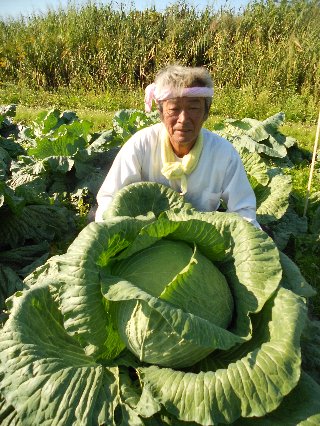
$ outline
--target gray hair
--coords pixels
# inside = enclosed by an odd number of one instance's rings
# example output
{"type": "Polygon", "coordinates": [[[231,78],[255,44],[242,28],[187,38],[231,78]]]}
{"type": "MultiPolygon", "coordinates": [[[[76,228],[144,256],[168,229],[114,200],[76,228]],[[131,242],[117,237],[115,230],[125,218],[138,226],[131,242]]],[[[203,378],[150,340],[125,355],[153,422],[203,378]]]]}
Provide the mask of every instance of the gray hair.
{"type": "MultiPolygon", "coordinates": [[[[213,88],[213,82],[208,70],[203,67],[190,67],[178,65],[169,65],[158,72],[155,79],[156,86],[161,90],[163,88],[168,88],[177,90],[185,88],[196,87],[206,87],[213,88]]],[[[208,116],[209,112],[212,102],[212,97],[206,97],[205,100],[206,117],[208,116]]],[[[157,105],[161,113],[162,111],[162,101],[157,105]]]]}

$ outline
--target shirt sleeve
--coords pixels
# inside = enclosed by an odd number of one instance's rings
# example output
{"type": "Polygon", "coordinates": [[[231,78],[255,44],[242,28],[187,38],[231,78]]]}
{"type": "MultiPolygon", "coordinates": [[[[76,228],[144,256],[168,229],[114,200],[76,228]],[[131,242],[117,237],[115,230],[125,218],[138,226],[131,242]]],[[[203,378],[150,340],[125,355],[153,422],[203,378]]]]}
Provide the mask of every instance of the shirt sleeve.
{"type": "Polygon", "coordinates": [[[256,219],[256,197],[247,177],[241,158],[236,150],[234,151],[224,179],[222,198],[227,205],[227,212],[236,212],[259,229],[262,229],[256,219]]]}
{"type": "Polygon", "coordinates": [[[97,201],[98,205],[95,216],[95,221],[99,222],[103,221],[103,214],[107,209],[111,203],[116,192],[128,184],[141,181],[141,153],[135,137],[133,137],[126,142],[117,155],[104,181],[97,194],[97,201]]]}

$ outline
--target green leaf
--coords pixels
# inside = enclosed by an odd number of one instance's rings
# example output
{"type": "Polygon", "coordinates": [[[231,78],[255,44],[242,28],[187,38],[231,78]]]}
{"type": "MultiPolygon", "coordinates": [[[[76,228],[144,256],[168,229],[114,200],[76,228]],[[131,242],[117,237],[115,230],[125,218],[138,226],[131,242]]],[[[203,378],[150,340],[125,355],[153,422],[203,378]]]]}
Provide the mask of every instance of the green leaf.
{"type": "Polygon", "coordinates": [[[264,141],[268,139],[269,135],[267,131],[264,127],[263,123],[262,123],[257,120],[246,118],[242,120],[246,123],[248,123],[252,126],[247,132],[247,134],[254,140],[258,142],[260,142],[264,141]]]}
{"type": "MultiPolygon", "coordinates": [[[[231,141],[238,151],[243,147],[252,153],[264,154],[271,157],[279,158],[283,158],[287,156],[286,141],[286,137],[278,131],[278,127],[283,123],[284,117],[284,113],[278,113],[261,122],[254,119],[246,118],[239,120],[229,119],[225,120],[224,125],[219,127],[216,132],[225,137],[231,141]]],[[[288,141],[287,144],[291,146],[292,141],[288,141]]]]}
{"type": "Polygon", "coordinates": [[[96,196],[99,190],[105,179],[106,175],[105,171],[98,167],[93,167],[85,163],[82,164],[76,163],[76,176],[78,180],[76,184],[75,190],[83,190],[87,189],[96,196]],[[79,176],[78,174],[79,171],[79,176]]]}
{"type": "Polygon", "coordinates": [[[17,291],[23,289],[23,283],[21,279],[13,269],[8,266],[4,265],[0,263],[0,320],[6,319],[2,312],[7,308],[5,303],[6,299],[13,295],[17,291]]]}
{"type": "Polygon", "coordinates": [[[175,367],[183,367],[191,365],[203,358],[217,348],[227,349],[245,340],[199,317],[183,311],[162,300],[152,296],[125,280],[110,276],[102,281],[102,292],[109,301],[120,302],[117,306],[116,321],[121,338],[129,349],[142,361],[175,367]],[[157,336],[152,332],[157,329],[157,336]],[[201,329],[201,333],[197,332],[201,329]]]}
{"type": "Polygon", "coordinates": [[[306,371],[320,386],[320,321],[315,319],[308,319],[305,327],[303,331],[301,342],[302,352],[302,362],[303,370],[306,371]]]}
{"type": "Polygon", "coordinates": [[[4,149],[1,145],[0,148],[0,157],[2,172],[2,177],[8,169],[12,160],[6,149],[4,149]]]}
{"type": "Polygon", "coordinates": [[[38,243],[44,240],[50,241],[56,238],[63,239],[70,237],[74,231],[74,224],[72,214],[66,208],[53,205],[28,205],[23,208],[22,212],[18,215],[8,212],[0,212],[0,247],[8,247],[15,248],[20,245],[23,245],[28,239],[34,243],[38,243]]]}
{"type": "Polygon", "coordinates": [[[116,336],[111,328],[108,336],[108,328],[110,322],[101,293],[101,276],[103,269],[115,255],[129,245],[146,222],[128,218],[123,218],[110,223],[92,223],[82,230],[78,236],[70,246],[66,254],[49,259],[45,268],[46,272],[39,275],[35,272],[34,279],[30,279],[27,283],[45,283],[61,288],[59,292],[61,311],[64,317],[64,326],[70,335],[77,335],[87,349],[87,353],[93,354],[97,358],[109,358],[115,356],[114,352],[110,353],[113,349],[105,345],[112,340],[121,352],[123,348],[117,341],[116,336]]]}
{"type": "Polygon", "coordinates": [[[0,254],[0,262],[9,266],[14,269],[19,269],[33,262],[38,258],[46,253],[48,253],[50,249],[50,245],[47,241],[43,241],[36,245],[27,245],[18,247],[14,249],[1,251],[0,254]]]}
{"type": "Polygon", "coordinates": [[[64,174],[71,170],[74,164],[74,160],[67,156],[49,156],[42,161],[44,168],[48,171],[52,172],[56,172],[64,174]]]}
{"type": "Polygon", "coordinates": [[[267,224],[275,221],[281,218],[286,212],[289,206],[289,198],[292,188],[291,176],[278,174],[272,177],[268,186],[258,186],[254,188],[257,202],[257,219],[260,224],[267,224]]]}
{"type": "Polygon", "coordinates": [[[320,386],[308,375],[302,372],[302,374],[298,384],[295,388],[289,395],[285,397],[282,403],[278,409],[262,418],[246,419],[242,419],[234,423],[235,426],[284,426],[317,426],[320,422],[320,386]]]}
{"type": "MultiPolygon", "coordinates": [[[[17,414],[15,410],[11,405],[7,404],[2,394],[0,392],[0,422],[2,426],[17,426],[19,425],[19,421],[17,418],[17,414]]],[[[20,425],[21,426],[21,422],[20,425]]]]}
{"type": "Polygon", "coordinates": [[[144,215],[151,211],[157,216],[164,211],[171,209],[190,209],[192,208],[191,204],[185,202],[183,197],[170,188],[160,184],[151,182],[140,182],[128,185],[117,192],[112,203],[108,209],[104,214],[105,219],[117,216],[126,216],[135,217],[140,215],[144,215]]]}
{"type": "Polygon", "coordinates": [[[284,397],[291,392],[297,384],[300,376],[300,352],[299,347],[300,337],[306,315],[306,307],[300,298],[289,291],[280,288],[274,299],[274,304],[268,302],[265,309],[269,311],[270,329],[270,340],[235,362],[215,371],[202,372],[198,374],[162,368],[155,366],[139,368],[139,375],[144,387],[148,388],[156,401],[164,406],[167,411],[175,416],[180,420],[197,422],[201,424],[231,423],[241,417],[260,417],[276,409],[281,403],[284,397]]]}
{"type": "Polygon", "coordinates": [[[280,261],[282,266],[283,272],[282,280],[281,281],[281,285],[285,288],[289,289],[295,293],[301,296],[306,297],[311,297],[316,295],[316,291],[310,286],[302,275],[299,268],[288,256],[281,252],[280,253],[280,261]]]}
{"type": "Polygon", "coordinates": [[[65,111],[61,113],[59,109],[52,109],[48,111],[43,111],[37,115],[33,128],[35,132],[38,136],[47,134],[52,133],[57,129],[64,125],[73,123],[75,121],[79,121],[77,116],[75,112],[71,111],[65,111]]]}
{"type": "MultiPolygon", "coordinates": [[[[10,208],[11,212],[15,214],[19,214],[22,210],[23,209],[25,204],[25,200],[22,198],[17,196],[15,193],[6,182],[0,180],[0,207],[4,206],[5,204],[10,208]]],[[[1,211],[0,214],[1,216],[1,211]]]]}
{"type": "MultiPolygon", "coordinates": [[[[188,223],[192,229],[192,218],[210,224],[211,228],[218,232],[223,241],[226,252],[223,259],[219,258],[219,268],[226,277],[234,297],[236,309],[236,315],[232,332],[242,336],[247,336],[250,329],[250,321],[248,317],[248,312],[259,312],[278,286],[281,278],[282,272],[279,260],[279,253],[272,239],[265,233],[254,227],[237,214],[217,212],[213,213],[200,213],[194,212],[187,214],[183,212],[177,214],[170,211],[165,215],[172,221],[177,220],[188,223]]],[[[202,247],[208,246],[212,240],[212,231],[206,228],[207,233],[199,237],[204,239],[199,243],[196,234],[191,234],[193,240],[199,248],[207,257],[211,258],[202,247]]]]}
{"type": "Polygon", "coordinates": [[[267,168],[266,164],[262,160],[261,158],[256,152],[250,153],[246,148],[242,147],[239,150],[239,152],[245,169],[249,177],[254,177],[258,183],[264,186],[268,184],[270,178],[269,177],[267,172],[267,168]]]}
{"type": "Polygon", "coordinates": [[[74,137],[74,135],[66,133],[66,134],[55,139],[53,138],[44,138],[37,141],[37,148],[31,148],[27,151],[29,155],[34,156],[38,159],[43,159],[48,157],[67,156],[71,156],[75,154],[78,149],[83,149],[86,145],[86,141],[82,138],[74,137]]]}
{"type": "MultiPolygon", "coordinates": [[[[225,213],[213,213],[180,212],[176,213],[169,211],[157,220],[144,227],[137,239],[147,247],[160,238],[193,242],[205,256],[213,254],[212,258],[221,260],[224,254],[225,260],[218,265],[227,280],[234,298],[236,309],[232,325],[228,332],[205,321],[193,314],[168,305],[139,288],[121,277],[107,276],[103,283],[103,292],[108,300],[119,303],[117,320],[119,331],[122,338],[135,354],[142,360],[163,365],[191,365],[213,350],[225,344],[229,346],[237,342],[251,338],[251,325],[249,312],[259,312],[278,286],[281,278],[281,269],[278,252],[272,240],[263,232],[257,229],[235,214],[225,213]],[[214,253],[216,240],[218,243],[218,256],[214,253]],[[152,329],[162,329],[161,333],[153,334],[152,329]],[[142,240],[146,234],[151,239],[142,240]],[[202,330],[199,336],[198,329],[202,330]]],[[[203,304],[205,312],[206,301],[199,300],[208,296],[208,291],[198,293],[199,305],[203,304]]],[[[130,247],[122,254],[121,259],[129,259],[130,247]]],[[[180,278],[176,277],[173,285],[178,291],[180,278]]],[[[140,244],[137,248],[142,249],[144,245],[140,244]]]]}
{"type": "Polygon", "coordinates": [[[308,226],[306,217],[299,217],[293,207],[289,203],[289,208],[283,217],[276,222],[269,224],[272,230],[273,234],[273,238],[279,250],[285,250],[291,235],[296,236],[303,233],[307,232],[307,226],[308,226]]]}
{"type": "Polygon", "coordinates": [[[90,131],[91,131],[92,124],[86,121],[75,120],[73,116],[67,118],[63,115],[59,118],[59,111],[55,110],[48,114],[47,116],[39,118],[40,123],[42,123],[41,129],[36,140],[36,147],[28,149],[28,154],[34,156],[39,159],[55,156],[72,156],[79,150],[84,149],[87,145],[90,131]],[[47,136],[43,136],[44,133],[47,136]]]}
{"type": "Polygon", "coordinates": [[[118,152],[121,145],[122,141],[121,137],[117,135],[117,133],[112,129],[113,130],[108,130],[101,133],[96,139],[92,141],[87,149],[88,154],[91,155],[98,153],[106,152],[114,150],[118,152]]]}
{"type": "MultiPolygon", "coordinates": [[[[201,318],[205,319],[222,328],[227,329],[233,316],[233,310],[234,306],[232,296],[227,282],[224,276],[214,264],[204,256],[196,249],[188,265],[177,274],[172,282],[169,282],[164,290],[160,295],[160,299],[168,302],[180,308],[186,312],[196,315],[201,318]],[[207,297],[198,297],[204,293],[207,297]]],[[[176,259],[174,256],[174,263],[176,259]]]]}
{"type": "Polygon", "coordinates": [[[7,105],[2,105],[0,108],[0,116],[5,117],[15,117],[16,113],[16,109],[17,105],[15,104],[11,104],[7,105]]]}
{"type": "Polygon", "coordinates": [[[35,120],[35,130],[37,133],[44,134],[48,133],[57,126],[59,121],[60,111],[57,109],[53,109],[48,111],[43,111],[39,113],[35,120]]]}
{"type": "Polygon", "coordinates": [[[26,154],[25,153],[25,151],[19,143],[10,138],[3,138],[0,136],[1,147],[10,155],[11,159],[15,159],[20,155],[26,154]]]}
{"type": "Polygon", "coordinates": [[[36,286],[29,290],[24,292],[22,296],[15,299],[13,310],[0,335],[0,344],[1,374],[3,378],[1,385],[3,394],[7,402],[14,407],[20,420],[29,425],[52,424],[72,424],[95,425],[104,423],[113,424],[113,414],[118,401],[118,370],[115,366],[108,368],[98,364],[90,357],[86,355],[76,339],[70,336],[64,329],[62,316],[52,298],[48,286],[36,286]]]}
{"type": "Polygon", "coordinates": [[[135,132],[143,128],[159,122],[159,117],[158,113],[147,114],[142,111],[137,110],[133,109],[119,110],[114,116],[113,121],[113,126],[115,131],[117,135],[120,135],[122,139],[122,143],[126,142],[135,132]]]}

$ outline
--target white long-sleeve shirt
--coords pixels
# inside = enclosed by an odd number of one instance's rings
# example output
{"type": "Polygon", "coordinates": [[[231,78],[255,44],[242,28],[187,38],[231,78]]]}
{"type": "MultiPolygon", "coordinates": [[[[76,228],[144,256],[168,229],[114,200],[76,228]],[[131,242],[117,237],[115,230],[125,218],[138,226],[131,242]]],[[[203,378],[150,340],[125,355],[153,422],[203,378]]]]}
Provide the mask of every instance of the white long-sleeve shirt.
{"type": "MultiPolygon", "coordinates": [[[[216,211],[219,207],[221,198],[226,204],[228,212],[236,212],[256,226],[260,228],[256,220],[256,199],[245,172],[240,156],[229,141],[206,129],[202,129],[203,137],[203,149],[197,167],[187,178],[187,192],[184,196],[187,202],[191,203],[198,211],[216,211]]],[[[158,123],[137,132],[128,140],[118,153],[106,178],[98,192],[97,197],[98,207],[96,212],[95,221],[102,221],[103,212],[108,208],[116,192],[128,184],[143,181],[148,181],[160,183],[180,192],[180,180],[168,180],[162,175],[161,170],[163,165],[161,157],[161,132],[164,124],[158,123]]],[[[176,157],[177,161],[182,160],[176,157]]]]}

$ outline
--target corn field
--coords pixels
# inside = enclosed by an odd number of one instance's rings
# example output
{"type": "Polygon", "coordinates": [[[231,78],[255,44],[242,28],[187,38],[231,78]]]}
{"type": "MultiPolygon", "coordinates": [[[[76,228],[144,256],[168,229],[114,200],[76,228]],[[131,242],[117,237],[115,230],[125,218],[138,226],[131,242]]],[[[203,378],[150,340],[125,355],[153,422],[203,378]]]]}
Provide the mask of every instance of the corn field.
{"type": "Polygon", "coordinates": [[[7,82],[52,90],[62,87],[96,90],[109,90],[115,88],[134,88],[143,87],[152,81],[157,70],[170,63],[207,67],[213,75],[216,87],[232,87],[239,88],[250,85],[258,90],[267,88],[273,93],[289,90],[319,99],[320,89],[320,71],[319,67],[320,49],[319,25],[320,19],[320,0],[265,0],[250,2],[245,9],[238,13],[231,9],[222,8],[218,11],[209,6],[200,11],[186,2],[177,2],[160,13],[151,7],[141,12],[121,5],[116,7],[111,3],[106,5],[89,2],[80,8],[70,4],[66,10],[50,11],[44,15],[0,21],[0,80],[3,85],[7,82]]]}

